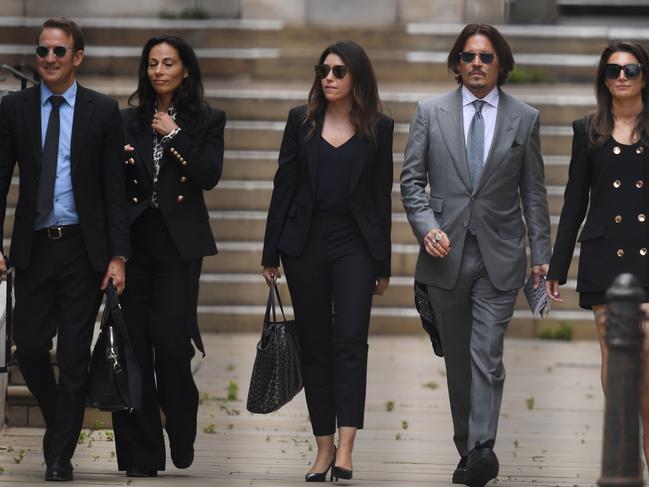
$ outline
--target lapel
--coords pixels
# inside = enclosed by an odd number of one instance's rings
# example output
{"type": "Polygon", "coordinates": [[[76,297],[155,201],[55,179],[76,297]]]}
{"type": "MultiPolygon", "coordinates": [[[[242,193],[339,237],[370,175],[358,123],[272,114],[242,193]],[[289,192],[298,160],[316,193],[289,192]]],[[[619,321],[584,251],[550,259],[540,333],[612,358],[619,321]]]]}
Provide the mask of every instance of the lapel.
{"type": "Polygon", "coordinates": [[[71,174],[74,175],[79,166],[80,151],[84,141],[84,136],[88,126],[91,123],[93,111],[93,98],[88,90],[78,84],[73,119],[71,142],[71,174]]]}
{"type": "Polygon", "coordinates": [[[41,162],[42,143],[41,122],[40,86],[37,86],[25,91],[23,95],[26,101],[25,124],[28,129],[33,155],[33,159],[36,167],[40,174],[41,162]]]}
{"type": "Polygon", "coordinates": [[[464,135],[462,96],[461,87],[460,87],[449,96],[445,98],[437,109],[438,126],[449,153],[462,181],[470,193],[471,191],[471,183],[469,174],[464,135]]]}
{"type": "Polygon", "coordinates": [[[515,138],[520,121],[520,114],[515,111],[512,106],[510,97],[501,90],[499,94],[499,98],[496,122],[492,144],[482,173],[476,189],[476,193],[485,184],[503,160],[511,148],[515,138]]]}
{"type": "Polygon", "coordinates": [[[321,137],[322,123],[317,123],[316,129],[311,137],[307,136],[309,128],[308,124],[302,125],[304,132],[305,130],[307,157],[307,162],[310,179],[314,193],[315,194],[317,182],[317,178],[319,154],[319,145],[321,137]]]}

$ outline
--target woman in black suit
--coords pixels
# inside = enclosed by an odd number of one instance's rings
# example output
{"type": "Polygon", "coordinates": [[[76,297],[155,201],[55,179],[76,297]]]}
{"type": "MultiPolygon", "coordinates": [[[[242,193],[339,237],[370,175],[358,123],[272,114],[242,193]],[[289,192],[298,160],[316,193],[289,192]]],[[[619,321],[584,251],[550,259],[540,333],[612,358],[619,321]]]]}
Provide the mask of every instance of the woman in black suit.
{"type": "MultiPolygon", "coordinates": [[[[558,286],[565,283],[573,253],[578,230],[586,215],[586,222],[578,239],[581,245],[577,283],[581,307],[593,310],[598,333],[602,357],[601,382],[606,391],[607,349],[605,340],[607,303],[605,293],[617,274],[628,272],[634,274],[644,288],[648,291],[649,247],[648,214],[649,160],[649,58],[645,50],[636,43],[620,42],[609,45],[601,55],[595,82],[597,105],[595,113],[572,123],[574,132],[568,182],[546,285],[548,296],[553,301],[562,302],[558,286]]],[[[643,442],[645,456],[649,465],[649,374],[645,373],[642,397],[643,442]]],[[[645,349],[649,348],[649,330],[645,324],[645,349]]],[[[645,372],[649,364],[646,354],[642,354],[646,361],[645,372]]],[[[649,305],[643,304],[646,313],[649,305]]]]}
{"type": "Polygon", "coordinates": [[[372,293],[382,295],[389,283],[391,248],[391,196],[393,173],[392,141],[394,121],[381,113],[377,85],[371,64],[364,50],[354,42],[338,42],[325,49],[315,67],[315,78],[308,96],[308,104],[294,108],[290,111],[280,151],[279,160],[267,222],[262,262],[264,279],[279,278],[280,255],[285,270],[299,332],[302,354],[302,371],[309,415],[319,450],[305,481],[324,481],[330,467],[334,478],[352,478],[352,449],[357,429],[363,427],[367,360],[367,343],[372,293]],[[337,425],[339,434],[338,450],[334,446],[334,434],[337,425]]]}
{"type": "Polygon", "coordinates": [[[194,352],[191,340],[204,353],[197,322],[197,300],[202,257],[217,253],[202,192],[212,189],[220,178],[223,165],[225,113],[208,106],[204,100],[200,69],[192,48],[182,39],[170,35],[151,38],[145,45],[140,59],[138,89],[128,100],[132,108],[122,111],[127,145],[125,166],[131,228],[132,255],[127,264],[128,285],[122,297],[122,306],[130,337],[142,368],[144,385],[142,410],[133,413],[121,412],[113,414],[118,465],[129,476],[154,476],[165,467],[165,450],[159,409],[164,412],[173,463],[179,468],[187,468],[193,462],[198,396],[190,365],[194,352]]]}

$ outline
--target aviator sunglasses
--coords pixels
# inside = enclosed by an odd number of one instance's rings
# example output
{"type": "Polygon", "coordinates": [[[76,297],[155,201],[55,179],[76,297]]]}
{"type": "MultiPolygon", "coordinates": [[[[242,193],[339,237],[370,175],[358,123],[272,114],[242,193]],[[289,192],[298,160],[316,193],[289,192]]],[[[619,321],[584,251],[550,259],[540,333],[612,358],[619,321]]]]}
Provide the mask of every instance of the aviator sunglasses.
{"type": "Polygon", "coordinates": [[[344,65],[336,65],[332,67],[326,64],[319,64],[314,66],[315,73],[318,78],[323,79],[327,77],[331,70],[335,78],[339,79],[343,79],[349,71],[348,67],[344,65]]]}
{"type": "Polygon", "coordinates": [[[489,64],[493,63],[495,57],[495,53],[486,53],[482,52],[478,53],[472,52],[459,52],[459,56],[464,63],[471,63],[475,58],[477,54],[481,61],[485,64],[489,64]]]}
{"type": "Polygon", "coordinates": [[[638,63],[634,63],[630,64],[623,65],[615,64],[606,64],[604,71],[604,77],[607,79],[616,79],[619,77],[620,71],[624,71],[625,77],[629,79],[634,79],[639,77],[642,71],[642,64],[638,63]]]}
{"type": "Polygon", "coordinates": [[[45,58],[49,54],[50,50],[54,53],[54,55],[58,58],[64,57],[68,49],[63,46],[56,46],[52,48],[49,48],[45,46],[38,46],[35,50],[38,57],[45,58]]]}

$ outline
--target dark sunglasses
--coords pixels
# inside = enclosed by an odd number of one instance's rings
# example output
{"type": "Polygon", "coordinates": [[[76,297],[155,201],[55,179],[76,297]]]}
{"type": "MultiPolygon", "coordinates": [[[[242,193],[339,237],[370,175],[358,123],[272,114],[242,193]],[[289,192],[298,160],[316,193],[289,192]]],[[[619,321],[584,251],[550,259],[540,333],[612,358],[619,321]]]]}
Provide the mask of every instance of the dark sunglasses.
{"type": "Polygon", "coordinates": [[[326,64],[319,64],[314,66],[315,73],[318,78],[323,79],[327,77],[331,70],[335,78],[339,79],[343,79],[349,71],[348,67],[344,65],[336,65],[332,67],[326,64]]]}
{"type": "Polygon", "coordinates": [[[42,58],[46,58],[51,50],[57,58],[64,57],[68,49],[63,46],[56,46],[52,48],[49,48],[45,46],[39,46],[35,48],[36,55],[42,58]]]}
{"type": "Polygon", "coordinates": [[[459,55],[463,63],[470,63],[474,61],[477,54],[481,61],[485,64],[490,64],[494,62],[495,54],[491,53],[487,53],[479,52],[481,53],[469,52],[460,52],[459,55]]]}
{"type": "Polygon", "coordinates": [[[634,79],[640,76],[642,72],[642,64],[636,63],[631,64],[623,65],[615,64],[606,64],[604,71],[604,75],[606,79],[617,79],[623,69],[626,78],[630,79],[634,79]]]}

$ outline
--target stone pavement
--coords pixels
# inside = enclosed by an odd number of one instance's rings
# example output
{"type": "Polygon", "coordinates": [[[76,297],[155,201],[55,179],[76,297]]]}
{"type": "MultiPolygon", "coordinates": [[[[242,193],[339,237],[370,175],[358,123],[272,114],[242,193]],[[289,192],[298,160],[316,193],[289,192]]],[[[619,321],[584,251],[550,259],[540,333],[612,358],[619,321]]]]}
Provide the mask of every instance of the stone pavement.
{"type": "MultiPolygon", "coordinates": [[[[197,362],[196,379],[201,394],[195,464],[187,471],[176,470],[168,459],[168,470],[155,479],[129,479],[116,472],[112,434],[109,430],[84,431],[74,458],[76,486],[140,485],[173,486],[299,486],[314,454],[315,443],[311,434],[303,393],[277,413],[266,416],[249,414],[244,407],[257,336],[252,334],[206,334],[207,357],[197,362]]],[[[508,375],[504,396],[496,451],[502,464],[497,485],[504,487],[537,486],[593,487],[600,474],[603,402],[599,381],[599,351],[596,341],[561,342],[526,339],[507,339],[505,356],[508,375]]],[[[430,344],[424,336],[374,336],[370,337],[369,372],[365,430],[359,432],[354,458],[354,480],[340,484],[372,486],[451,486],[450,476],[459,458],[452,445],[452,432],[443,360],[433,356],[430,344]]],[[[39,445],[43,430],[31,428],[8,428],[0,433],[0,486],[41,486],[44,469],[39,445]]]]}

